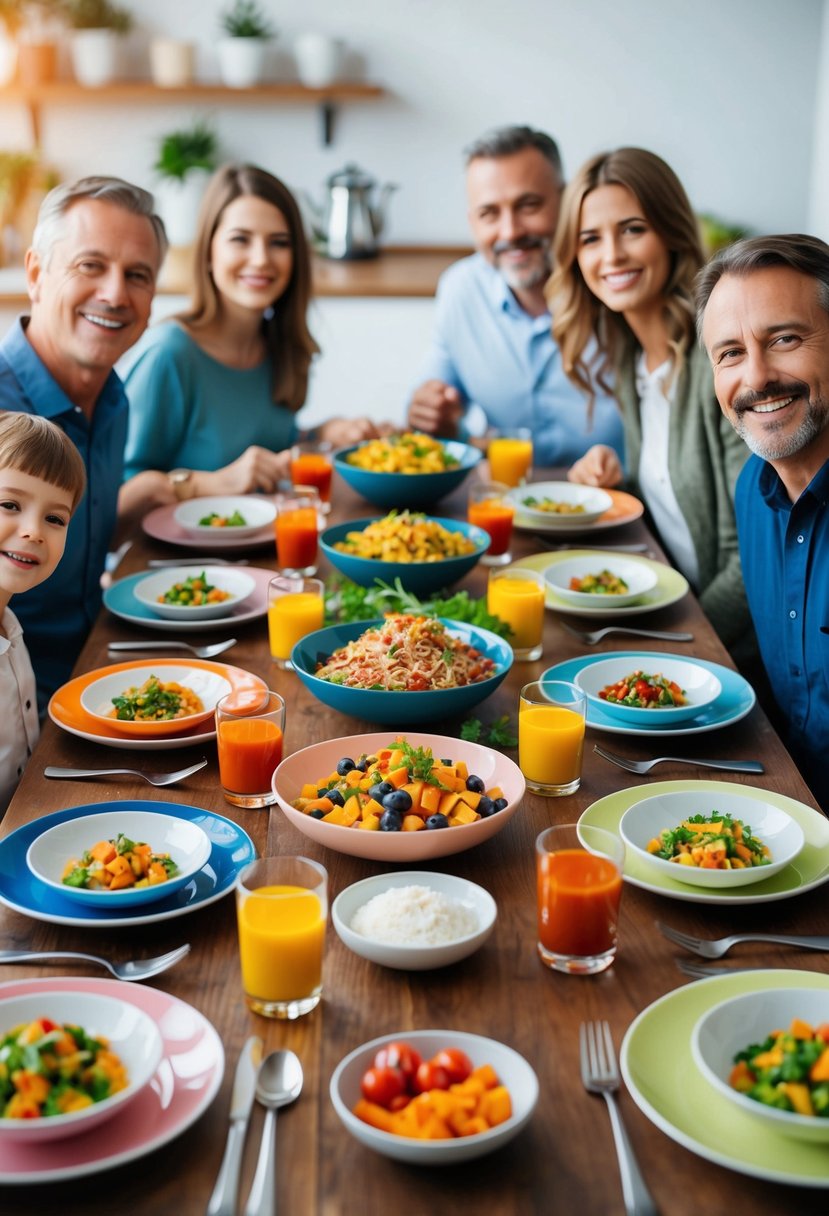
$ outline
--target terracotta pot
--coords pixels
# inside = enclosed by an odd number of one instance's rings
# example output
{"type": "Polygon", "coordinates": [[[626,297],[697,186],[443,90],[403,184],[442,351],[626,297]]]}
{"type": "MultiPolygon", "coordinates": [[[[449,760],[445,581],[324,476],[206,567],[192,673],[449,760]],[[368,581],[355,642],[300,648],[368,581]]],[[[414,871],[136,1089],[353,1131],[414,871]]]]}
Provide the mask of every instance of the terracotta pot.
{"type": "Polygon", "coordinates": [[[55,80],[57,75],[57,45],[53,43],[29,43],[21,42],[18,47],[18,83],[24,87],[34,87],[55,80]]]}

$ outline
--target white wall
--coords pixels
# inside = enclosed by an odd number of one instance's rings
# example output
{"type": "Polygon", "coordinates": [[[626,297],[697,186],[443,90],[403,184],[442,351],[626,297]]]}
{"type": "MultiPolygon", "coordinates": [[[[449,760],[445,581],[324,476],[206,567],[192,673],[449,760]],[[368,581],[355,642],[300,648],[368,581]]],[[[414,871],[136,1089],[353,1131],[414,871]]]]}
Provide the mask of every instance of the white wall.
{"type": "Polygon", "coordinates": [[[829,242],[829,0],[824,0],[823,24],[819,64],[819,79],[813,145],[813,158],[808,231],[829,242]]]}
{"type": "MultiPolygon", "coordinates": [[[[382,101],[343,107],[333,148],[320,147],[316,112],[303,104],[258,111],[235,105],[215,114],[226,155],[257,160],[293,184],[314,189],[347,159],[356,160],[382,180],[399,182],[388,238],[395,242],[460,242],[466,238],[460,149],[488,126],[516,121],[547,128],[558,138],[570,169],[599,148],[635,142],[661,153],[678,170],[696,207],[764,231],[801,229],[811,222],[809,193],[816,143],[829,144],[829,99],[823,94],[819,132],[816,127],[818,67],[829,75],[829,51],[820,36],[825,0],[663,0],[491,0],[355,0],[347,7],[332,0],[304,0],[300,13],[278,0],[260,0],[281,32],[273,51],[274,68],[284,77],[291,77],[290,39],[303,29],[319,29],[345,37],[366,77],[391,90],[382,101]]],[[[192,120],[194,106],[169,103],[132,109],[69,107],[49,111],[44,118],[44,150],[66,177],[97,171],[120,173],[151,186],[156,143],[163,133],[192,120]]],[[[145,44],[149,32],[165,32],[197,40],[203,76],[216,76],[214,47],[223,0],[125,0],[141,24],[126,48],[133,73],[145,74],[145,44]]],[[[0,104],[0,145],[17,146],[28,141],[27,122],[18,107],[0,104]]],[[[814,189],[829,193],[826,171],[814,189]]]]}

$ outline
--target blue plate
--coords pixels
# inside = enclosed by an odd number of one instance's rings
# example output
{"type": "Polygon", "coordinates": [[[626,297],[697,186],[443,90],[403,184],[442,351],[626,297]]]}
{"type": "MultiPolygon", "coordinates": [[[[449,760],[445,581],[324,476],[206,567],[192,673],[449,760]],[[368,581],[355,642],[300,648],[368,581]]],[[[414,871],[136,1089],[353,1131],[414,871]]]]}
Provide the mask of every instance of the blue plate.
{"type": "Polygon", "coordinates": [[[197,910],[221,898],[231,890],[238,874],[257,855],[254,845],[246,833],[231,820],[197,807],[152,800],[115,800],[68,808],[40,818],[21,827],[0,841],[0,902],[32,918],[53,923],[81,926],[114,927],[126,924],[147,924],[174,918],[197,910]],[[26,853],[33,840],[44,831],[66,820],[108,810],[132,810],[172,815],[196,823],[210,838],[212,849],[208,862],[183,888],[152,904],[153,912],[138,914],[131,909],[111,910],[82,906],[54,891],[34,876],[26,864],[26,853]]]}
{"type": "MultiPolygon", "coordinates": [[[[587,725],[605,732],[652,737],[668,737],[712,731],[737,722],[747,715],[757,702],[753,688],[740,674],[719,664],[694,657],[692,661],[717,676],[722,686],[722,692],[716,700],[692,719],[657,729],[633,725],[621,725],[619,721],[595,706],[593,702],[588,701],[586,719],[587,725]]],[[[576,674],[585,667],[604,660],[622,658],[640,661],[644,652],[638,650],[599,653],[591,656],[581,656],[555,665],[547,669],[539,679],[554,679],[572,681],[576,674]]],[[[687,661],[687,656],[652,651],[654,657],[687,661]]]]}
{"type": "Polygon", "coordinates": [[[294,646],[291,657],[294,670],[312,694],[324,704],[364,721],[399,727],[428,722],[432,724],[466,712],[484,700],[498,688],[512,665],[514,652],[508,643],[492,632],[452,620],[438,618],[455,637],[474,647],[496,664],[495,674],[483,681],[461,687],[433,691],[409,692],[349,688],[320,679],[314,674],[318,662],[327,660],[334,651],[361,636],[367,629],[383,625],[382,618],[332,626],[309,634],[294,646]]]}
{"type": "Polygon", "coordinates": [[[444,472],[412,474],[377,472],[363,469],[348,463],[346,458],[359,444],[339,450],[334,456],[334,468],[350,486],[368,501],[382,508],[429,508],[459,486],[475,466],[481,461],[483,454],[479,449],[457,441],[443,441],[443,448],[460,463],[444,472]]]}
{"type": "MultiPolygon", "coordinates": [[[[131,623],[167,632],[222,630],[227,631],[247,622],[266,616],[267,609],[268,583],[274,574],[273,570],[254,567],[249,567],[244,571],[256,580],[256,588],[246,600],[236,604],[222,617],[193,621],[166,619],[158,616],[146,605],[137,599],[134,593],[135,586],[155,571],[145,570],[118,580],[104,591],[103,600],[105,607],[114,615],[131,623]]],[[[206,556],[204,566],[210,566],[210,559],[206,556]]]]}
{"type": "Polygon", "coordinates": [[[411,563],[367,558],[337,550],[334,546],[352,532],[362,532],[368,525],[378,522],[377,517],[360,519],[330,527],[320,536],[320,546],[333,566],[354,582],[362,586],[371,587],[377,578],[391,584],[398,577],[403,588],[420,596],[451,586],[472,569],[490,546],[490,537],[483,529],[462,521],[429,516],[425,517],[452,533],[460,533],[474,543],[476,549],[470,554],[430,562],[420,561],[411,563]]]}

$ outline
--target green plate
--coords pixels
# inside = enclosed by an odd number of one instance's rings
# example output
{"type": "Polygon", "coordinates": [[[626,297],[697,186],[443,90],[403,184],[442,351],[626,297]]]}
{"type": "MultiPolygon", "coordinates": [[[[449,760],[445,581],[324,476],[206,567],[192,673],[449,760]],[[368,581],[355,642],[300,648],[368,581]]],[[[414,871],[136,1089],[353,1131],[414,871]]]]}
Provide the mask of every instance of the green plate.
{"type": "MultiPolygon", "coordinates": [[[[593,608],[578,607],[562,598],[548,585],[546,591],[546,605],[553,610],[578,616],[605,619],[645,614],[675,603],[689,591],[689,584],[681,574],[664,563],[639,556],[624,553],[625,560],[641,564],[654,571],[657,576],[657,584],[639,603],[625,607],[609,605],[593,608]]],[[[596,558],[597,564],[618,557],[619,553],[592,549],[568,549],[560,552],[545,552],[521,559],[512,564],[516,567],[532,569],[542,573],[545,569],[562,561],[588,556],[596,558]]]]}
{"type": "Polygon", "coordinates": [[[746,1113],[718,1092],[700,1073],[693,1060],[689,1046],[693,1029],[700,1017],[722,1001],[744,993],[783,988],[814,988],[826,990],[829,1003],[829,976],[808,971],[786,970],[757,970],[693,982],[662,997],[642,1012],[629,1027],[621,1048],[621,1069],[630,1094],[643,1113],[665,1134],[695,1154],[733,1170],[765,1180],[815,1187],[829,1187],[829,1155],[825,1144],[812,1144],[787,1137],[746,1113]]]}
{"type": "Polygon", "coordinates": [[[594,803],[585,810],[578,822],[604,828],[618,835],[621,817],[631,806],[644,798],[677,791],[739,794],[775,805],[788,813],[804,829],[805,847],[791,864],[772,877],[748,886],[713,891],[709,888],[693,887],[667,877],[630,850],[626,850],[623,879],[634,885],[658,894],[684,901],[714,904],[751,904],[781,900],[803,893],[829,881],[829,820],[821,813],[802,803],[773,791],[739,784],[700,780],[688,780],[656,783],[622,789],[594,803]]]}

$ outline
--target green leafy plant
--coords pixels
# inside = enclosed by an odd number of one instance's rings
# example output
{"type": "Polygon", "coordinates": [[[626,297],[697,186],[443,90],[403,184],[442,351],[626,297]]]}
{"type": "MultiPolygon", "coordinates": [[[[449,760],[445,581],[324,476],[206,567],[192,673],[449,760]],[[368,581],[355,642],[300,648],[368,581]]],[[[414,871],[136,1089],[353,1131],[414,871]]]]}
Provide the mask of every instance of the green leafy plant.
{"type": "Polygon", "coordinates": [[[216,168],[218,155],[218,141],[216,133],[208,123],[199,121],[190,129],[172,132],[162,138],[158,158],[153,167],[161,177],[183,180],[192,169],[200,168],[210,171],[216,168]]]}
{"type": "Polygon", "coordinates": [[[345,623],[375,618],[388,613],[409,613],[417,615],[437,616],[477,626],[507,639],[512,631],[509,625],[500,618],[488,612],[485,598],[472,598],[465,589],[446,597],[437,596],[424,600],[405,590],[397,577],[392,586],[376,578],[373,587],[366,588],[338,576],[330,576],[326,584],[326,611],[329,623],[345,623]]]}
{"type": "Polygon", "coordinates": [[[95,29],[108,29],[120,34],[126,34],[133,26],[133,16],[130,11],[116,6],[109,0],[65,0],[65,9],[68,22],[71,27],[78,30],[95,29]]]}
{"type": "Polygon", "coordinates": [[[507,748],[514,748],[517,744],[518,740],[509,716],[505,714],[486,726],[477,718],[468,718],[461,724],[460,733],[460,738],[467,741],[507,748]]]}
{"type": "Polygon", "coordinates": [[[276,32],[255,0],[234,0],[233,5],[221,15],[221,26],[230,37],[267,39],[273,36],[276,32]]]}

